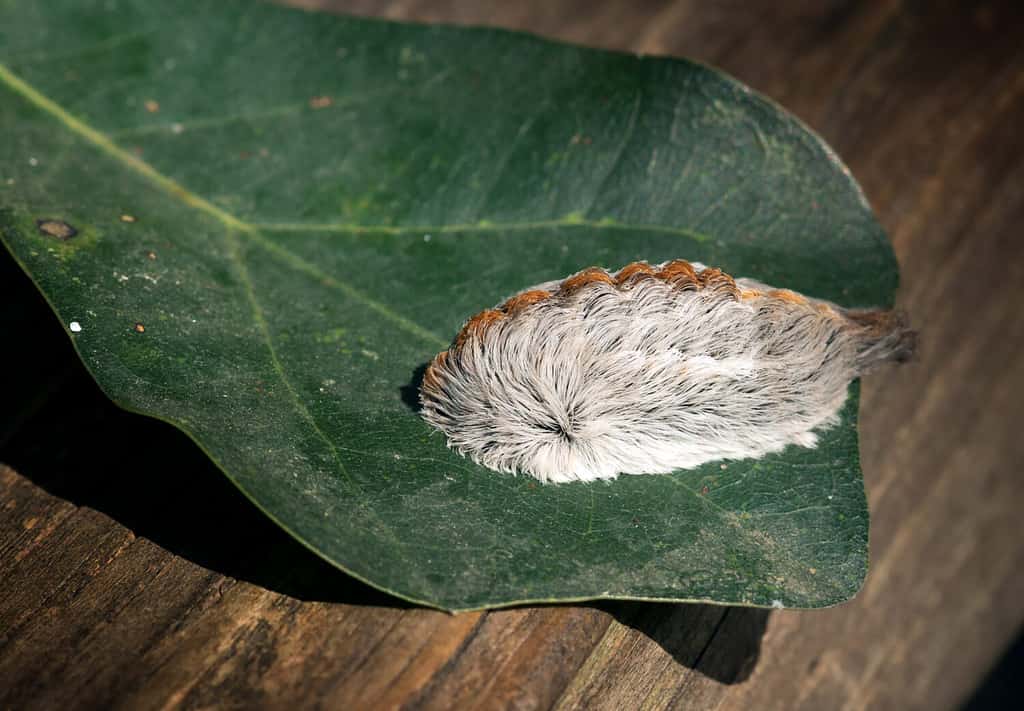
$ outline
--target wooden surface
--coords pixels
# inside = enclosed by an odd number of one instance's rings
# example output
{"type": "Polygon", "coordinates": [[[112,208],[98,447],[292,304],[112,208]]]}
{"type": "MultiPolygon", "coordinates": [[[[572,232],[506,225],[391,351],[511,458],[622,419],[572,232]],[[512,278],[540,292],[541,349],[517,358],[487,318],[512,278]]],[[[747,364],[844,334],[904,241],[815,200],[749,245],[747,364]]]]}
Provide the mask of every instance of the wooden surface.
{"type": "Polygon", "coordinates": [[[521,0],[307,2],[407,19],[503,25],[597,46],[690,56],[720,66],[801,116],[836,148],[859,178],[893,240],[904,273],[900,301],[922,331],[919,359],[866,380],[862,397],[862,454],[872,516],[872,565],[866,587],[854,602],[827,611],[773,613],[695,605],[613,604],[539,607],[455,616],[404,606],[332,570],[265,521],[180,434],[165,425],[119,412],[105,401],[82,370],[53,317],[7,256],[0,254],[0,350],[6,362],[0,381],[0,544],[0,708],[322,707],[335,708],[776,708],[954,708],[971,692],[1017,633],[1024,618],[1024,548],[1021,537],[1024,389],[1024,129],[1024,11],[1018,3],[848,1],[764,2],[521,0]]]}

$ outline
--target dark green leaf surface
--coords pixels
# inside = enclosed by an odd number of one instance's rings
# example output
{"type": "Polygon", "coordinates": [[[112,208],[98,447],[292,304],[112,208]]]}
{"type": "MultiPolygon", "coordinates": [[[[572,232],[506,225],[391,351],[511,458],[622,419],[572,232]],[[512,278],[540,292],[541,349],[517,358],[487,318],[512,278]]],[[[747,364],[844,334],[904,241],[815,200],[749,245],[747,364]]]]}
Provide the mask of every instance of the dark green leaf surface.
{"type": "Polygon", "coordinates": [[[0,233],[5,244],[44,292],[104,392],[128,409],[166,420],[188,432],[258,506],[309,547],[354,575],[404,598],[453,610],[527,602],[613,597],[815,607],[846,601],[859,588],[867,567],[868,517],[858,458],[856,393],[817,450],[795,448],[757,461],[732,461],[667,475],[553,486],[488,471],[450,452],[414,411],[416,371],[449,342],[465,318],[521,288],[595,264],[615,268],[634,260],[692,259],[849,305],[887,304],[897,283],[892,252],[856,185],[833,153],[794,119],[726,76],[686,61],[637,57],[569,47],[503,31],[423,27],[350,19],[237,1],[66,0],[34,3],[0,0],[0,233]],[[78,232],[64,241],[37,226],[40,219],[63,220],[78,232]]]}

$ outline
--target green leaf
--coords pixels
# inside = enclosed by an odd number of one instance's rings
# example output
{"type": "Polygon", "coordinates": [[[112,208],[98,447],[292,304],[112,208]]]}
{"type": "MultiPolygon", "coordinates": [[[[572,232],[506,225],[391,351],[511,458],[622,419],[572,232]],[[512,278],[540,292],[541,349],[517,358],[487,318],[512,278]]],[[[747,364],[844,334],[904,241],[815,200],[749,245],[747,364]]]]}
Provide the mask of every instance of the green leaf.
{"type": "Polygon", "coordinates": [[[867,568],[868,515],[858,458],[855,393],[819,447],[657,476],[555,486],[485,470],[456,455],[414,411],[417,371],[454,336],[464,319],[517,290],[594,264],[615,268],[634,260],[692,259],[849,305],[888,304],[897,282],[893,253],[857,186],[834,154],[794,118],[725,75],[688,61],[639,57],[564,46],[505,31],[412,26],[316,14],[238,0],[8,2],[0,2],[0,227],[3,242],[47,297],[99,385],[117,404],[184,429],[260,509],[321,556],[361,579],[404,598],[453,611],[539,601],[624,598],[817,607],[845,601],[858,590],[867,568]]]}

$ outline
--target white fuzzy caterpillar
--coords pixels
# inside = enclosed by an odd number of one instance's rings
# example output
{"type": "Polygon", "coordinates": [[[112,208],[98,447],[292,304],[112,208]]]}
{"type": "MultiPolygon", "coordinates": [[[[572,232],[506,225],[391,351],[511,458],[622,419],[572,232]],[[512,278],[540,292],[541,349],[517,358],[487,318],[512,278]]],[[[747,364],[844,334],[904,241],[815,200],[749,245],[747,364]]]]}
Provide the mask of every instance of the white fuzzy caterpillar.
{"type": "Polygon", "coordinates": [[[525,290],[494,309],[470,318],[449,350],[439,354],[426,370],[420,392],[423,417],[446,434],[449,446],[485,466],[504,472],[525,472],[544,482],[605,479],[621,474],[665,473],[718,459],[756,457],[781,450],[787,445],[816,446],[815,429],[834,425],[851,381],[881,362],[905,359],[912,352],[914,337],[894,312],[847,309],[747,279],[734,279],[720,270],[680,260],[653,266],[636,262],[612,274],[596,267],[525,290]]]}

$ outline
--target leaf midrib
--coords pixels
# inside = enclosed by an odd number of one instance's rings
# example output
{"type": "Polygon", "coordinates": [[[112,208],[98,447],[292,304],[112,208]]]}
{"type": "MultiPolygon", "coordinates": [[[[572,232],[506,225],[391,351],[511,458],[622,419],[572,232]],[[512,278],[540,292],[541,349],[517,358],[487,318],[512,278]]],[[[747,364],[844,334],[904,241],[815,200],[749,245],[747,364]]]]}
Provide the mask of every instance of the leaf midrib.
{"type": "Polygon", "coordinates": [[[58,120],[64,126],[119,162],[146,178],[169,195],[180,202],[217,220],[228,230],[247,236],[275,255],[284,259],[293,266],[314,276],[383,316],[399,327],[427,342],[444,347],[449,342],[401,315],[382,303],[366,295],[356,288],[321,271],[296,255],[267,239],[256,225],[247,222],[224,210],[201,196],[190,191],[149,164],[116,144],[104,134],[73,115],[51,99],[12,72],[6,65],[0,62],[0,81],[15,93],[58,120]]]}

